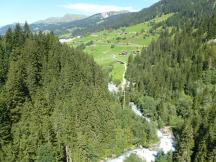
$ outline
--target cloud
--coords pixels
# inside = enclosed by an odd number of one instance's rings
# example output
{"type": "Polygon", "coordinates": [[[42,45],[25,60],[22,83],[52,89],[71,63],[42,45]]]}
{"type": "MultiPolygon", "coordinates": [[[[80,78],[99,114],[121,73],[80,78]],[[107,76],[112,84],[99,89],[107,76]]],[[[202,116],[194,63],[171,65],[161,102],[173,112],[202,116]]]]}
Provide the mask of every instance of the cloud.
{"type": "Polygon", "coordinates": [[[116,11],[127,10],[133,12],[137,11],[137,10],[130,6],[123,7],[114,5],[102,5],[86,3],[73,3],[71,4],[67,4],[62,6],[69,9],[77,10],[75,11],[80,11],[90,13],[99,13],[112,11],[116,11]]]}

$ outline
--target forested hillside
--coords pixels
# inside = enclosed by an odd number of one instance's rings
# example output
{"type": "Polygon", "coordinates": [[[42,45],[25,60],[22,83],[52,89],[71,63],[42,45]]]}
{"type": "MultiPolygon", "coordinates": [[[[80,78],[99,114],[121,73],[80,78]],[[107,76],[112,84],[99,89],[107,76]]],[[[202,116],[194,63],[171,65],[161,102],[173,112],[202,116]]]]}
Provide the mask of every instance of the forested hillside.
{"type": "Polygon", "coordinates": [[[29,31],[29,27],[26,23],[23,29],[18,24],[14,30],[8,30],[5,36],[0,38],[0,161],[5,162],[19,161],[21,162],[34,161],[43,162],[66,161],[66,159],[77,162],[97,161],[113,154],[119,154],[125,149],[135,145],[142,145],[147,146],[151,143],[156,140],[154,127],[147,124],[145,120],[139,119],[128,109],[122,110],[122,107],[113,98],[109,93],[107,89],[107,83],[98,65],[90,58],[85,54],[79,50],[60,44],[57,38],[52,33],[48,34],[33,34],[29,31]]]}
{"type": "Polygon", "coordinates": [[[212,1],[201,1],[193,6],[201,6],[191,9],[181,8],[185,15],[174,16],[169,19],[167,23],[162,24],[164,30],[157,41],[151,44],[148,48],[144,48],[141,54],[135,57],[131,56],[129,58],[127,77],[131,84],[130,88],[128,88],[128,98],[138,104],[143,112],[157,122],[159,126],[169,125],[173,127],[177,141],[176,152],[174,152],[174,161],[188,161],[204,162],[209,161],[211,162],[216,161],[216,76],[216,43],[214,39],[216,39],[216,32],[215,5],[211,4],[212,1]],[[191,13],[192,15],[189,14],[187,19],[187,13],[191,13]]]}
{"type": "MultiPolygon", "coordinates": [[[[104,29],[117,28],[125,26],[128,26],[140,23],[145,22],[159,16],[166,14],[173,13],[177,13],[166,23],[173,23],[173,21],[176,25],[178,24],[179,26],[183,23],[188,20],[193,21],[195,17],[198,24],[197,17],[198,19],[204,15],[207,17],[211,15],[213,7],[216,5],[215,0],[160,0],[160,1],[148,8],[146,8],[138,12],[122,14],[110,17],[98,24],[85,24],[88,26],[77,29],[73,30],[73,35],[81,35],[85,33],[93,32],[102,30],[104,29]],[[195,10],[200,12],[194,12],[195,10]]],[[[72,26],[72,28],[74,24],[77,27],[79,27],[79,23],[75,22],[72,26]]]]}

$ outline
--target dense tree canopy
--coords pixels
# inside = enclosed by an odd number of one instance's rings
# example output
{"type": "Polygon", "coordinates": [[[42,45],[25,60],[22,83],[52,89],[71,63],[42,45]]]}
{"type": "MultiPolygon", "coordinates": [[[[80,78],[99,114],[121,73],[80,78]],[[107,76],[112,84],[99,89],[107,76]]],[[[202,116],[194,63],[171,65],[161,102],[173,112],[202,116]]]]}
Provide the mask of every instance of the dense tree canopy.
{"type": "Polygon", "coordinates": [[[88,56],[78,49],[74,49],[59,43],[58,39],[52,33],[46,34],[41,33],[35,34],[30,33],[27,23],[23,28],[17,25],[14,31],[9,29],[5,36],[0,39],[0,161],[59,161],[63,161],[67,158],[77,162],[97,161],[113,154],[119,154],[125,149],[133,145],[147,145],[156,140],[155,133],[143,119],[137,119],[129,109],[123,110],[119,104],[115,102],[113,98],[108,92],[106,80],[99,66],[88,56]],[[139,126],[139,130],[135,129],[139,126]]]}
{"type": "MultiPolygon", "coordinates": [[[[159,126],[170,125],[174,127],[177,140],[176,152],[174,154],[174,161],[216,161],[216,126],[215,121],[216,100],[215,95],[216,91],[216,44],[211,39],[216,39],[215,28],[215,12],[210,12],[202,15],[199,10],[194,10],[194,15],[200,15],[199,19],[195,16],[192,22],[186,21],[180,25],[171,21],[172,19],[168,20],[169,23],[162,23],[163,31],[158,41],[151,44],[148,48],[144,48],[141,54],[129,60],[127,73],[127,77],[131,84],[128,90],[130,98],[140,106],[143,112],[154,120],[158,122],[159,126]],[[205,16],[209,14],[212,16],[205,16]]],[[[202,10],[205,9],[205,4],[202,10]]]]}

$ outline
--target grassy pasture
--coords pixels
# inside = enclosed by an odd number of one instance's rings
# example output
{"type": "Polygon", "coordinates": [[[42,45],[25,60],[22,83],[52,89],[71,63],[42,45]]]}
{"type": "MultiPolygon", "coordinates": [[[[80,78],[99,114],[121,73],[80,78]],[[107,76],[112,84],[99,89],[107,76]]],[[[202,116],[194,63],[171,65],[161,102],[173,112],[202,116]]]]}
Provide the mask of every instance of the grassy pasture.
{"type": "Polygon", "coordinates": [[[123,27],[118,29],[106,30],[91,34],[82,36],[82,37],[75,39],[68,44],[76,47],[80,47],[82,45],[85,47],[84,50],[87,54],[91,55],[100,66],[106,71],[108,71],[110,77],[112,81],[118,84],[122,80],[122,76],[124,72],[124,65],[117,61],[121,61],[127,63],[128,57],[131,55],[138,55],[142,48],[148,46],[152,41],[156,40],[159,36],[161,29],[159,28],[151,32],[153,25],[169,18],[173,14],[167,14],[169,15],[164,15],[151,20],[150,21],[127,27],[123,27]]]}

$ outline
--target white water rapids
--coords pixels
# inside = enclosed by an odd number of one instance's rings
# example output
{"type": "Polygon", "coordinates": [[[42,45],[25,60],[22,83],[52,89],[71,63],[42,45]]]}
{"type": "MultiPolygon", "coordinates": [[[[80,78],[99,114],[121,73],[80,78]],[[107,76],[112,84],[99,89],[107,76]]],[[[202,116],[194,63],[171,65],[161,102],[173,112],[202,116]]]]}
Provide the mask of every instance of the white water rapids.
{"type": "Polygon", "coordinates": [[[113,83],[111,82],[112,83],[108,83],[108,89],[111,93],[115,94],[119,92],[119,90],[117,86],[113,83]]]}
{"type": "MultiPolygon", "coordinates": [[[[166,154],[171,151],[175,151],[174,144],[174,137],[172,131],[167,127],[168,128],[158,129],[157,131],[157,135],[159,139],[159,143],[149,148],[147,148],[139,147],[125,152],[121,155],[119,157],[107,159],[106,162],[122,162],[128,157],[132,154],[136,154],[138,157],[147,162],[154,162],[159,151],[163,151],[166,154]]],[[[136,105],[132,102],[129,103],[131,104],[129,104],[133,112],[138,116],[143,118],[149,122],[151,122],[152,121],[148,118],[143,116],[142,112],[140,111],[136,105]]]]}

